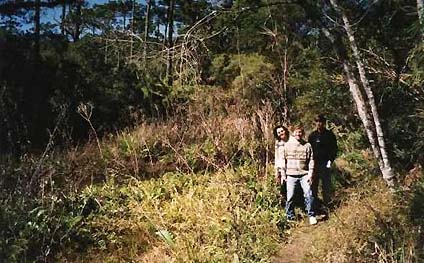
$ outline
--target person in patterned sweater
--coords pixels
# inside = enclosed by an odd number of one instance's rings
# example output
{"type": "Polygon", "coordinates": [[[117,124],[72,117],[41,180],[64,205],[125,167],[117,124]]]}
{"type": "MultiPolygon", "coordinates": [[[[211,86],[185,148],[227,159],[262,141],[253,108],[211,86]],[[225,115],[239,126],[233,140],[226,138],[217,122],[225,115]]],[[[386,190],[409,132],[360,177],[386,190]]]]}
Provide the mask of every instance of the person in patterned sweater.
{"type": "Polygon", "coordinates": [[[287,197],[286,204],[286,215],[288,220],[296,220],[294,201],[296,186],[300,185],[302,189],[304,197],[306,210],[309,218],[309,223],[313,225],[317,224],[317,220],[315,216],[314,205],[314,198],[312,194],[311,186],[314,167],[313,152],[311,144],[304,140],[304,129],[302,125],[296,125],[293,130],[293,135],[284,146],[283,151],[283,166],[281,170],[281,180],[285,180],[286,184],[287,197]]]}

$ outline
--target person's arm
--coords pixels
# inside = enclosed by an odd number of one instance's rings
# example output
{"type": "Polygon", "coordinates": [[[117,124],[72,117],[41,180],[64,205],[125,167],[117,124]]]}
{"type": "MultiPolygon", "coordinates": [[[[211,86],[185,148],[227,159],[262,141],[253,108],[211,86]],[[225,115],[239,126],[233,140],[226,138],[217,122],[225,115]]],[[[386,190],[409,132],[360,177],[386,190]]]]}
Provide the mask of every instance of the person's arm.
{"type": "Polygon", "coordinates": [[[275,160],[274,164],[275,170],[275,179],[276,183],[281,184],[281,177],[282,161],[282,157],[280,152],[279,149],[278,140],[275,144],[275,160]]]}
{"type": "Polygon", "coordinates": [[[337,140],[335,134],[331,131],[329,132],[330,142],[330,161],[333,162],[334,162],[335,158],[336,158],[338,150],[337,140]]]}
{"type": "Polygon", "coordinates": [[[282,184],[285,180],[286,182],[287,177],[286,173],[287,167],[287,156],[286,147],[284,147],[282,153],[283,157],[282,155],[282,161],[281,178],[281,182],[282,184]]]}
{"type": "Polygon", "coordinates": [[[308,181],[311,185],[313,178],[314,173],[314,169],[315,163],[313,157],[313,150],[311,144],[308,144],[307,151],[307,158],[309,159],[308,164],[308,181]]]}

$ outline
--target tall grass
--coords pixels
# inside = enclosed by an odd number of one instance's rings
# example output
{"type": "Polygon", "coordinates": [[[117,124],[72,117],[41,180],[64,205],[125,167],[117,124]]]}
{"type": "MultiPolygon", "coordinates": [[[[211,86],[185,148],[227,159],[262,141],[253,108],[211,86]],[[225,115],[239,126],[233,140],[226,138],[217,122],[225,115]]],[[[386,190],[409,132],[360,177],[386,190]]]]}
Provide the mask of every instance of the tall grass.
{"type": "Polygon", "coordinates": [[[319,230],[314,238],[314,246],[308,257],[310,262],[333,262],[337,263],[348,262],[389,262],[404,263],[421,262],[423,258],[422,235],[421,231],[423,219],[423,182],[421,173],[420,178],[415,182],[414,187],[409,189],[401,188],[395,194],[389,191],[380,178],[370,178],[361,182],[355,187],[345,192],[344,197],[339,209],[335,211],[328,223],[319,230]]]}
{"type": "Polygon", "coordinates": [[[102,245],[92,247],[92,253],[76,257],[75,261],[103,262],[112,258],[120,259],[124,258],[139,262],[229,262],[236,258],[244,262],[268,262],[278,245],[280,232],[279,226],[284,226],[284,216],[277,197],[278,193],[272,181],[265,178],[258,178],[252,167],[244,167],[237,170],[207,174],[190,175],[178,173],[169,173],[160,178],[142,181],[136,180],[127,185],[118,187],[107,184],[90,188],[90,197],[98,201],[99,208],[95,215],[85,222],[85,226],[95,239],[94,243],[102,245]]]}
{"type": "Polygon", "coordinates": [[[240,114],[240,107],[232,107],[232,100],[215,90],[204,95],[214,100],[196,101],[196,107],[185,109],[183,114],[162,122],[143,123],[134,130],[123,131],[113,136],[64,152],[49,151],[41,163],[39,157],[27,155],[16,162],[4,162],[3,176],[0,180],[2,205],[0,229],[2,238],[0,242],[0,257],[8,262],[42,261],[46,262],[59,260],[80,262],[126,261],[164,261],[168,258],[177,261],[218,261],[239,260],[255,262],[268,260],[278,242],[280,229],[285,224],[279,206],[277,189],[266,170],[257,169],[267,164],[268,159],[260,158],[271,151],[270,117],[272,113],[269,107],[240,114]]]}

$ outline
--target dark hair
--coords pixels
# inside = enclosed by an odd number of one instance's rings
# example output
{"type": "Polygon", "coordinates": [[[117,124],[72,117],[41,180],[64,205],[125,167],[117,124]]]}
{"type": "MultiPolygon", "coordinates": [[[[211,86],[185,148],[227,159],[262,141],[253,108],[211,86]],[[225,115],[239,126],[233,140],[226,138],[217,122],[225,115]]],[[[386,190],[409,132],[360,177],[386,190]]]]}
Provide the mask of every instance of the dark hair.
{"type": "Polygon", "coordinates": [[[315,123],[316,122],[324,122],[326,121],[326,117],[322,114],[320,114],[318,115],[314,118],[315,123]]]}
{"type": "Polygon", "coordinates": [[[278,134],[277,131],[277,130],[281,128],[288,134],[289,134],[289,131],[287,127],[280,125],[276,126],[273,130],[273,132],[275,139],[279,140],[280,139],[278,134]]]}

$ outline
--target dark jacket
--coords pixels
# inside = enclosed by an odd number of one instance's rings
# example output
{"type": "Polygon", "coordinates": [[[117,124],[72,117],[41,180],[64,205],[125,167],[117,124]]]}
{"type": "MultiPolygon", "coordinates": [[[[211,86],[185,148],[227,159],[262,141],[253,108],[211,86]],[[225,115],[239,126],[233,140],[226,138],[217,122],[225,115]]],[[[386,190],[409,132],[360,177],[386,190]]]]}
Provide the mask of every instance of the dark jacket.
{"type": "Polygon", "coordinates": [[[329,161],[333,162],[336,157],[338,149],[337,142],[336,138],[333,132],[325,128],[321,133],[316,130],[310,134],[308,138],[308,142],[312,145],[314,159],[317,164],[323,164],[329,161]]]}

